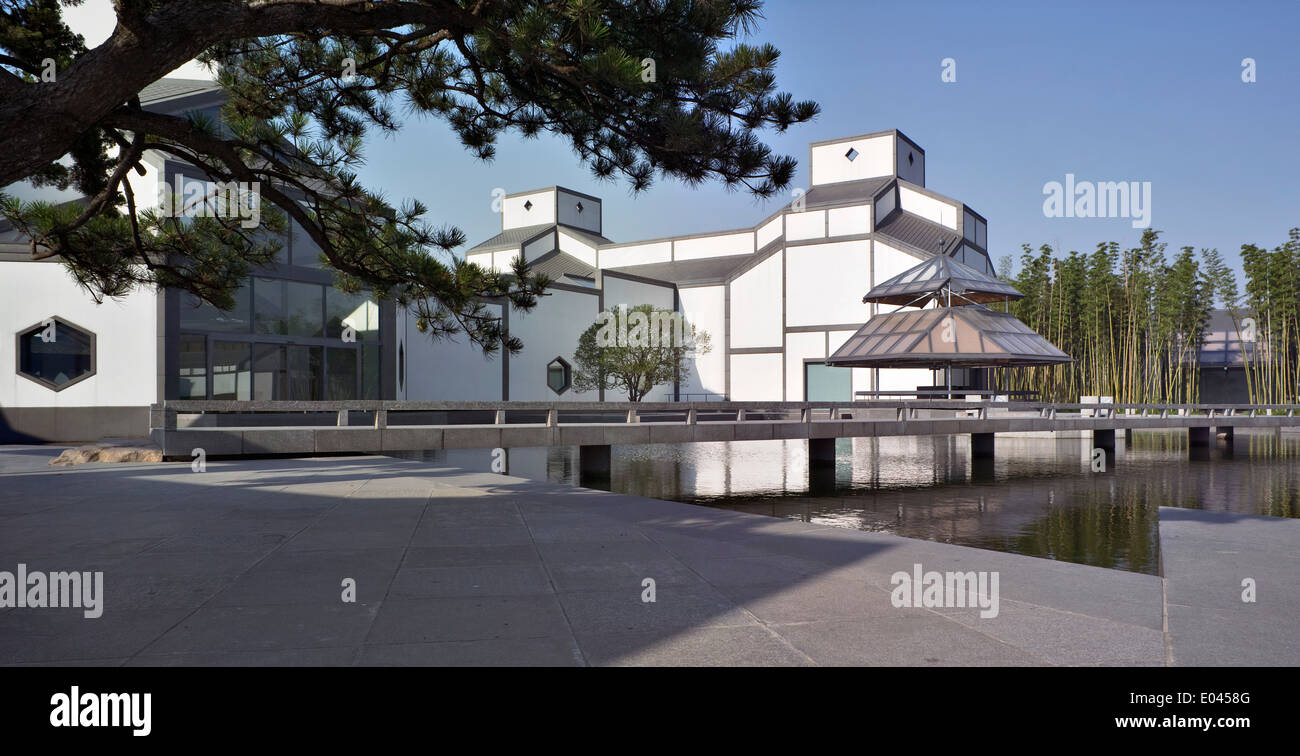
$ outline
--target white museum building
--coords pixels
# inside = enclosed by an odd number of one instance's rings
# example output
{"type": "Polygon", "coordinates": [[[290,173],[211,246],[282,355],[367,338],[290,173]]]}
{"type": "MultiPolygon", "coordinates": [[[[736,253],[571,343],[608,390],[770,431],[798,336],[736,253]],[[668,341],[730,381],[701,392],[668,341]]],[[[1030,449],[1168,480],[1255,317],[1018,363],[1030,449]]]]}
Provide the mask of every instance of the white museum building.
{"type": "MultiPolygon", "coordinates": [[[[149,405],[164,399],[311,400],[359,399],[621,401],[613,392],[579,392],[570,383],[577,340],[602,311],[644,304],[675,311],[711,336],[711,351],[694,356],[689,379],[653,390],[646,400],[850,400],[856,392],[912,390],[942,382],[929,368],[831,368],[823,362],[883,305],[862,303],[867,290],[939,254],[990,274],[986,220],[966,205],[926,188],[926,152],[901,132],[892,130],[814,143],[809,154],[810,187],[793,202],[749,227],[640,241],[618,241],[603,217],[600,198],[557,186],[506,195],[501,204],[501,233],[464,251],[466,260],[507,272],[517,255],[555,282],[531,313],[499,310],[523,352],[486,358],[465,341],[436,341],[416,330],[414,317],[388,303],[338,291],[304,232],[291,227],[276,263],[258,269],[240,290],[235,310],[223,313],[177,290],[141,291],[97,305],[57,261],[31,261],[29,244],[0,220],[0,323],[14,348],[0,350],[0,441],[91,440],[110,435],[147,436],[149,405]]],[[[142,93],[144,107],[166,112],[216,111],[223,95],[211,82],[164,79],[142,93]]],[[[132,177],[135,197],[157,197],[159,186],[206,180],[195,168],[171,156],[149,153],[146,175],[132,177]]],[[[954,384],[977,383],[978,376],[954,375],[954,384]]]]}

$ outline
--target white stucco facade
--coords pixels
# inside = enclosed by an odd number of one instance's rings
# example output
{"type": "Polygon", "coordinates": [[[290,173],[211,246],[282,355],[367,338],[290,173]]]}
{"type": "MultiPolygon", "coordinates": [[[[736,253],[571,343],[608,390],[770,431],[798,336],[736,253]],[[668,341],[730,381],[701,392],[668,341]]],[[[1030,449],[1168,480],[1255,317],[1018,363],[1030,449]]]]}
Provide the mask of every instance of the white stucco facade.
{"type": "MultiPolygon", "coordinates": [[[[886,131],[816,143],[809,151],[811,186],[795,194],[795,201],[746,228],[640,241],[612,240],[598,198],[561,187],[524,191],[504,198],[501,235],[469,249],[466,259],[504,271],[518,254],[566,287],[529,315],[509,318],[512,333],[526,341],[523,354],[509,357],[508,383],[495,386],[502,398],[580,400],[594,397],[568,390],[558,394],[546,386],[547,367],[557,356],[570,361],[579,335],[601,311],[644,304],[682,313],[690,323],[710,334],[711,352],[694,356],[690,376],[675,385],[660,387],[647,398],[798,400],[809,398],[809,370],[844,370],[843,374],[823,374],[816,386],[832,386],[842,400],[859,391],[905,391],[936,384],[930,370],[828,368],[819,364],[876,311],[860,299],[867,290],[936,254],[949,255],[983,271],[993,271],[987,255],[987,222],[974,210],[926,187],[925,150],[900,132],[886,131]],[[566,288],[587,287],[584,296],[566,288]]],[[[422,387],[420,398],[455,399],[460,390],[454,381],[422,387]]],[[[413,345],[416,362],[441,363],[447,355],[413,345]]],[[[606,391],[600,399],[615,400],[626,398],[606,391]]],[[[475,381],[474,397],[484,394],[481,382],[475,381]]]]}

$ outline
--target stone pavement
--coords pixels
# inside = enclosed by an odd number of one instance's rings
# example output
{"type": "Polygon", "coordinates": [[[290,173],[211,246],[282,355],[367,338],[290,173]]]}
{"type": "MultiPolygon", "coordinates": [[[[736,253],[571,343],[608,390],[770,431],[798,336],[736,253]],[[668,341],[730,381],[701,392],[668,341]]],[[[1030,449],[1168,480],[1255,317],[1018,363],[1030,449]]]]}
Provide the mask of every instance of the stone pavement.
{"type": "Polygon", "coordinates": [[[1166,599],[1173,663],[1180,666],[1300,666],[1300,520],[1161,507],[1159,511],[1162,567],[1166,582],[1166,599]],[[1254,601],[1243,601],[1245,579],[1254,580],[1254,601]]]}
{"type": "Polygon", "coordinates": [[[59,448],[0,447],[0,570],[103,570],[105,590],[103,617],[86,620],[79,609],[0,608],[0,664],[243,665],[1162,665],[1167,659],[1159,577],[725,511],[380,457],[213,461],[199,474],[186,463],[45,466],[59,448]],[[999,614],[981,619],[978,608],[895,608],[890,601],[891,574],[924,569],[999,572],[999,614]],[[355,580],[356,603],[341,601],[342,582],[355,580]],[[643,602],[645,578],[655,580],[655,602],[643,602]]]}

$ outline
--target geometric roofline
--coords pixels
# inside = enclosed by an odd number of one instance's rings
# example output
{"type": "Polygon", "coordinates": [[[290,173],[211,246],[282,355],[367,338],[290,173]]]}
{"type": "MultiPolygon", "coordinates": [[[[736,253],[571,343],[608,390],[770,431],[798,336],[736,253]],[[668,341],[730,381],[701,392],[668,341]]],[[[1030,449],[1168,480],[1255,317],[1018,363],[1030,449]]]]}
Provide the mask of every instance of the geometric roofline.
{"type": "Polygon", "coordinates": [[[959,306],[899,311],[874,316],[825,361],[827,365],[847,367],[986,367],[1055,364],[1074,360],[1009,313],[996,312],[983,307],[959,306]]]}
{"type": "Polygon", "coordinates": [[[1023,298],[1023,294],[1007,283],[945,255],[933,257],[871,288],[862,301],[888,304],[921,306],[933,299],[945,304],[949,293],[968,303],[986,303],[1023,298]]]}

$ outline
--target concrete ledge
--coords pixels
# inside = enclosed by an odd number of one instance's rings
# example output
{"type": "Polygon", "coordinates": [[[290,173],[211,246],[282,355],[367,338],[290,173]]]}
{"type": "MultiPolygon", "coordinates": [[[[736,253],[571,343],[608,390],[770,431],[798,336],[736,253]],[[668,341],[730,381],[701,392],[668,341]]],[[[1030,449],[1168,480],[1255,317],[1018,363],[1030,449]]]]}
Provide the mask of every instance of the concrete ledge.
{"type": "Polygon", "coordinates": [[[436,428],[407,427],[390,427],[381,431],[382,445],[382,451],[442,450],[443,430],[436,428]]]}
{"type": "Polygon", "coordinates": [[[765,422],[738,422],[734,427],[733,435],[735,440],[769,440],[773,438],[772,424],[765,422]]]}
{"type": "Polygon", "coordinates": [[[808,424],[808,438],[812,439],[839,438],[844,436],[844,423],[837,421],[817,421],[808,424]]]}
{"type": "Polygon", "coordinates": [[[558,438],[558,432],[556,428],[544,426],[507,426],[501,428],[501,445],[506,448],[549,446],[554,444],[558,438]]]}
{"type": "Polygon", "coordinates": [[[315,452],[320,453],[359,452],[377,452],[382,450],[382,431],[371,428],[359,428],[342,427],[338,428],[320,428],[313,431],[315,439],[315,452]]]}
{"type": "Polygon", "coordinates": [[[442,428],[442,449],[494,448],[502,447],[502,428],[495,426],[451,426],[442,428]]]}
{"type": "MultiPolygon", "coordinates": [[[[316,451],[315,429],[281,429],[253,430],[242,431],[243,441],[242,454],[310,454],[316,451]]],[[[198,431],[206,435],[214,431],[198,431]]],[[[209,450],[209,454],[217,453],[209,450]]]]}
{"type": "MultiPolygon", "coordinates": [[[[193,449],[202,448],[208,456],[238,455],[244,453],[243,438],[243,431],[224,431],[220,430],[202,431],[177,430],[165,433],[165,445],[162,446],[164,455],[168,457],[191,457],[193,449]]],[[[153,440],[158,444],[158,439],[153,440]]]]}

